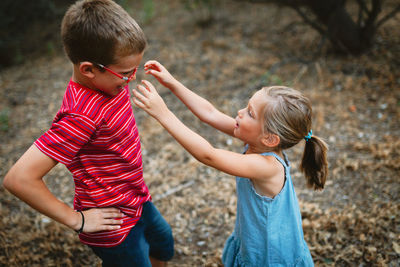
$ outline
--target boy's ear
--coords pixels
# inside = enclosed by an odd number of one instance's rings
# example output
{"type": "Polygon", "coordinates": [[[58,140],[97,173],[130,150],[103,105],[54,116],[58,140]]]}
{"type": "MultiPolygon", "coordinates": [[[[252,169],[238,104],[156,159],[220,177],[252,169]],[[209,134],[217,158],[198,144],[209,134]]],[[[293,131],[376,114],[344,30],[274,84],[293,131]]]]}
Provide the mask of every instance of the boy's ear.
{"type": "Polygon", "coordinates": [[[266,146],[271,148],[276,147],[279,145],[280,141],[280,139],[278,135],[269,133],[263,136],[261,142],[266,146]]]}
{"type": "Polygon", "coordinates": [[[93,63],[86,61],[83,62],[81,62],[79,66],[79,70],[82,75],[87,77],[88,78],[94,78],[95,76],[93,69],[96,67],[93,64],[93,63]]]}

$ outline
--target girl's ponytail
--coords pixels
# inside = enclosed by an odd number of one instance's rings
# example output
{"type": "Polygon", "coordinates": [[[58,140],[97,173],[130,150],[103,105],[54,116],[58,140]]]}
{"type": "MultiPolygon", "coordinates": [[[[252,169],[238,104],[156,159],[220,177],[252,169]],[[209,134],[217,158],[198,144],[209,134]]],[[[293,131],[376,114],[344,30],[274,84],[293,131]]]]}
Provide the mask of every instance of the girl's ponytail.
{"type": "Polygon", "coordinates": [[[306,142],[302,159],[300,167],[300,170],[304,173],[307,180],[307,186],[316,190],[323,190],[324,186],[328,172],[327,153],[328,148],[326,143],[321,139],[316,136],[310,134],[305,137],[306,142]]]}
{"type": "Polygon", "coordinates": [[[287,149],[299,143],[304,138],[306,143],[302,159],[300,166],[300,170],[304,173],[307,181],[307,186],[316,190],[322,190],[325,184],[328,172],[327,155],[327,145],[322,139],[312,135],[312,108],[310,100],[298,91],[284,86],[272,86],[263,88],[267,96],[273,99],[269,101],[264,112],[264,132],[276,134],[280,137],[280,143],[277,149],[287,149]]]}

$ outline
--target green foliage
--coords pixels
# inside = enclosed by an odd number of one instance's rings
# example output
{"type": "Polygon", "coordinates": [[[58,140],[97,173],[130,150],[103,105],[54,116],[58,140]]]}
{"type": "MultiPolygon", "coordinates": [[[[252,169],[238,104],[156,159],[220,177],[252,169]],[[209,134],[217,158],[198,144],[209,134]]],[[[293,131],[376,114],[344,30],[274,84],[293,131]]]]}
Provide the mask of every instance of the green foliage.
{"type": "Polygon", "coordinates": [[[277,75],[272,73],[269,71],[268,71],[264,73],[257,82],[261,84],[276,85],[284,85],[282,78],[277,75]]]}
{"type": "Polygon", "coordinates": [[[48,41],[47,44],[47,54],[50,55],[55,55],[56,53],[56,49],[55,45],[53,41],[48,41]]]}
{"type": "MultiPolygon", "coordinates": [[[[154,16],[155,9],[155,5],[153,0],[142,0],[141,2],[142,6],[140,14],[141,16],[142,21],[146,23],[150,21],[151,21],[154,16]]],[[[113,0],[115,1],[120,5],[130,14],[137,13],[135,12],[137,11],[132,9],[133,2],[136,0],[113,0]]],[[[135,16],[133,17],[137,19],[135,16]]]]}
{"type": "Polygon", "coordinates": [[[9,129],[9,110],[7,109],[2,109],[4,110],[0,110],[0,131],[3,132],[7,132],[9,129]]]}
{"type": "Polygon", "coordinates": [[[193,13],[195,20],[196,18],[196,23],[197,23],[201,26],[206,26],[212,23],[216,11],[220,5],[221,4],[221,0],[181,0],[181,1],[184,5],[185,9],[193,13]]]}
{"type": "Polygon", "coordinates": [[[143,2],[144,21],[147,22],[151,20],[153,18],[154,14],[154,1],[152,0],[142,0],[143,2]]]}

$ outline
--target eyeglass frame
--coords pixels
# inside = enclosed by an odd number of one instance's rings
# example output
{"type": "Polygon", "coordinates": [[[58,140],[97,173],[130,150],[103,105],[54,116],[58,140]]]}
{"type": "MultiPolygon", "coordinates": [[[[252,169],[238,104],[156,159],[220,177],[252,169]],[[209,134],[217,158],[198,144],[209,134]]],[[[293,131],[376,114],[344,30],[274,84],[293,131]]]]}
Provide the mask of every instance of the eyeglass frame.
{"type": "Polygon", "coordinates": [[[130,82],[134,77],[137,72],[138,68],[137,66],[135,69],[134,69],[132,74],[128,77],[122,75],[117,73],[103,65],[104,64],[97,63],[93,63],[95,64],[102,69],[103,69],[118,77],[123,80],[127,82],[130,82]]]}

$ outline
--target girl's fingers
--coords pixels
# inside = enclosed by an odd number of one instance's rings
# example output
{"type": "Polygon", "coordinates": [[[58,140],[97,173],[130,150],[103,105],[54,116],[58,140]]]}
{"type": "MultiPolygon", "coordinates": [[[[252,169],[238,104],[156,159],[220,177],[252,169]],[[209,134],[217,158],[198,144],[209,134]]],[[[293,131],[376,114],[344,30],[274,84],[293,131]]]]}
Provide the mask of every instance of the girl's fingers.
{"type": "Polygon", "coordinates": [[[134,99],[139,98],[141,94],[135,89],[132,89],[132,92],[134,96],[134,99]]]}
{"type": "Polygon", "coordinates": [[[143,103],[142,103],[138,100],[135,98],[134,97],[133,102],[135,105],[136,106],[142,109],[144,109],[145,108],[143,103]]]}
{"type": "Polygon", "coordinates": [[[160,70],[156,65],[152,64],[148,64],[144,66],[144,69],[146,72],[152,70],[156,73],[160,71],[160,70]]]}
{"type": "Polygon", "coordinates": [[[148,65],[152,65],[157,63],[157,61],[155,60],[149,60],[143,65],[147,66],[148,65]]]}
{"type": "Polygon", "coordinates": [[[147,68],[151,68],[155,69],[160,70],[161,64],[155,60],[151,60],[147,61],[144,65],[145,69],[147,68]]]}
{"type": "Polygon", "coordinates": [[[158,80],[161,81],[164,79],[164,73],[162,72],[151,69],[150,69],[146,71],[145,72],[146,75],[151,75],[158,80]]]}
{"type": "Polygon", "coordinates": [[[157,78],[159,73],[161,73],[151,69],[145,69],[145,74],[150,75],[152,75],[157,78]]]}
{"type": "Polygon", "coordinates": [[[145,97],[138,92],[134,89],[133,92],[135,98],[133,99],[134,103],[140,107],[144,107],[144,103],[143,103],[146,99],[146,97],[145,97]]]}
{"type": "Polygon", "coordinates": [[[148,81],[146,80],[142,80],[142,83],[146,86],[147,90],[151,92],[154,91],[155,91],[155,89],[153,85],[148,81]]]}
{"type": "MultiPolygon", "coordinates": [[[[144,97],[148,97],[149,93],[149,91],[145,86],[141,85],[137,85],[137,87],[139,90],[143,95],[142,95],[138,92],[137,91],[138,96],[144,97]]],[[[140,97],[139,99],[141,99],[140,97]]]]}

